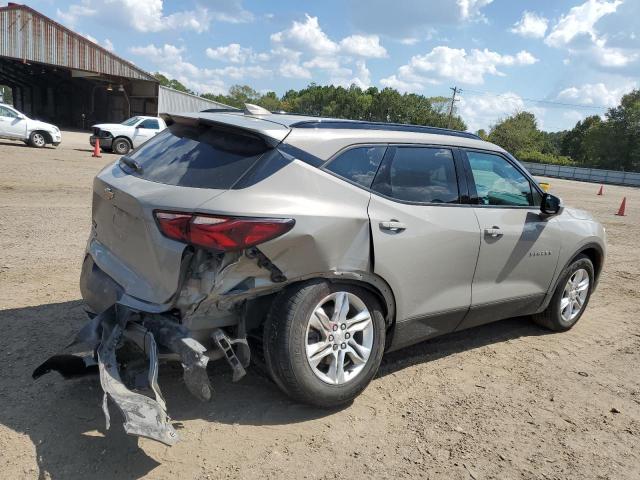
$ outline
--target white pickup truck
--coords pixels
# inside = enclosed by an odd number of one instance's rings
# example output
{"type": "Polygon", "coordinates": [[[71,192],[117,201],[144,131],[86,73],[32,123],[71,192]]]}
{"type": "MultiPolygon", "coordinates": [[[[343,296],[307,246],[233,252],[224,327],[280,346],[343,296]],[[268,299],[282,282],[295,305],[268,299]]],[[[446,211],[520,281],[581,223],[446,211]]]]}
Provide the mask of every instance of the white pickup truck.
{"type": "Polygon", "coordinates": [[[62,140],[60,129],[54,125],[29,118],[9,105],[0,103],[0,138],[15,140],[21,140],[33,147],[40,148],[49,143],[56,147],[62,140]]]}
{"type": "Polygon", "coordinates": [[[132,148],[136,148],[166,128],[165,121],[158,117],[142,116],[136,116],[126,120],[119,124],[97,124],[92,126],[93,134],[90,138],[90,143],[93,147],[97,138],[101,148],[111,151],[120,155],[126,155],[132,148]]]}

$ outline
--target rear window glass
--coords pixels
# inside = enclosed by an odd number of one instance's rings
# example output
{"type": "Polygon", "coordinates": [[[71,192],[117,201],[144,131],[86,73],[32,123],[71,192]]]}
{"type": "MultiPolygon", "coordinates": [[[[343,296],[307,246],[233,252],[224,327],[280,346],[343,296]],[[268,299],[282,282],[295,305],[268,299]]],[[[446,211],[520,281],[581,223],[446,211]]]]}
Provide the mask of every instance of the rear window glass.
{"type": "Polygon", "coordinates": [[[386,146],[377,146],[373,147],[361,147],[353,148],[341,154],[329,164],[326,168],[342,177],[367,188],[370,187],[382,159],[386,150],[386,146]]]}
{"type": "Polygon", "coordinates": [[[221,130],[205,126],[197,126],[174,124],[143,145],[128,156],[140,166],[140,171],[135,171],[126,167],[127,172],[145,179],[164,184],[200,188],[225,189],[231,188],[268,148],[263,141],[254,137],[221,130]]]}

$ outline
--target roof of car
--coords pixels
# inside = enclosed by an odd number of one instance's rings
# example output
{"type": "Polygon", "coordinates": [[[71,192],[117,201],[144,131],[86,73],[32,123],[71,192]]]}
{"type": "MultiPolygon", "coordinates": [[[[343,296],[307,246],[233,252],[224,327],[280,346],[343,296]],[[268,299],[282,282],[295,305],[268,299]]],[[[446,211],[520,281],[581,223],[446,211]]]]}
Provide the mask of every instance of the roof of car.
{"type": "Polygon", "coordinates": [[[437,127],[420,125],[379,122],[345,119],[326,117],[319,117],[286,113],[274,113],[255,115],[248,114],[239,110],[233,110],[221,109],[219,110],[207,110],[200,113],[217,113],[221,114],[255,118],[280,124],[289,128],[312,128],[335,129],[364,130],[403,131],[411,132],[458,136],[466,138],[480,139],[473,133],[437,127]]]}
{"type": "MultiPolygon", "coordinates": [[[[274,146],[290,134],[296,133],[296,137],[316,137],[316,131],[321,130],[333,140],[342,139],[337,142],[346,142],[350,137],[361,141],[382,141],[415,143],[454,144],[471,148],[478,148],[503,151],[500,147],[485,141],[472,133],[427,126],[362,121],[279,113],[252,114],[242,110],[212,109],[199,112],[164,114],[160,116],[170,125],[174,120],[185,119],[198,120],[204,123],[242,128],[258,135],[274,146]]],[[[326,135],[322,135],[325,141],[330,138],[326,135]]]]}

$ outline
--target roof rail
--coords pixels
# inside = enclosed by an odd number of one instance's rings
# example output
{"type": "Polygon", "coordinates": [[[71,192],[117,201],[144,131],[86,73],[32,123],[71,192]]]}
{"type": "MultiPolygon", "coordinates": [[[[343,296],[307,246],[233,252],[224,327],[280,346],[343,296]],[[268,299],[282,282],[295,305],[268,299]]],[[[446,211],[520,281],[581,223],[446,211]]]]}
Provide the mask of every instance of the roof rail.
{"type": "Polygon", "coordinates": [[[339,129],[357,129],[376,130],[399,131],[424,133],[455,136],[464,138],[481,139],[480,137],[472,133],[437,127],[405,124],[378,122],[372,122],[352,120],[307,120],[291,124],[290,127],[299,128],[316,128],[339,129]]]}

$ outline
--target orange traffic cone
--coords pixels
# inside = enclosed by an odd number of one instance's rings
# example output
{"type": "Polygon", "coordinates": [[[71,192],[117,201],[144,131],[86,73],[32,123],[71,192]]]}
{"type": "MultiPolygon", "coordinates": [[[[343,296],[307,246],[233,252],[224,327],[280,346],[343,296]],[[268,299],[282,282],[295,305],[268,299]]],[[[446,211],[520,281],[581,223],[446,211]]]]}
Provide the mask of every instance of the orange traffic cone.
{"type": "Polygon", "coordinates": [[[99,140],[98,138],[95,139],[94,150],[92,156],[93,157],[101,158],[101,153],[100,149],[99,140]]]}
{"type": "Polygon", "coordinates": [[[598,191],[597,195],[602,196],[603,194],[603,186],[601,185],[598,191]]]}
{"type": "Polygon", "coordinates": [[[622,201],[618,211],[616,214],[616,215],[621,216],[625,216],[626,202],[626,197],[624,197],[622,201]]]}

